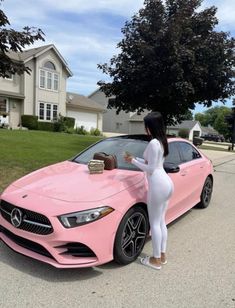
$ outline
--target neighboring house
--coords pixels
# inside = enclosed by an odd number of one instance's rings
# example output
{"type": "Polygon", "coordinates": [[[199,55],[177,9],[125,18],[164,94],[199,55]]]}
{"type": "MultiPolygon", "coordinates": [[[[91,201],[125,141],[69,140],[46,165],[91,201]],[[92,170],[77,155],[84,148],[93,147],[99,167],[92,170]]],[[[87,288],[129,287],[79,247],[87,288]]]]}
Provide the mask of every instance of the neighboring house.
{"type": "Polygon", "coordinates": [[[79,127],[83,126],[88,132],[92,128],[96,129],[97,127],[101,132],[102,130],[102,125],[103,113],[105,109],[104,107],[97,103],[93,100],[81,95],[74,93],[67,92],[66,107],[66,113],[68,117],[72,117],[75,118],[75,127],[79,127]]]}
{"type": "Polygon", "coordinates": [[[202,133],[202,129],[200,123],[201,122],[189,120],[184,120],[186,121],[183,121],[179,124],[177,124],[173,126],[168,126],[167,129],[167,134],[173,134],[177,136],[179,135],[179,131],[183,129],[185,129],[189,131],[189,140],[193,140],[193,137],[198,136],[200,137],[202,133]]]}
{"type": "Polygon", "coordinates": [[[218,131],[216,131],[213,127],[209,125],[208,127],[201,126],[202,130],[202,134],[201,135],[202,137],[209,134],[210,135],[220,135],[218,131]]]}
{"type": "Polygon", "coordinates": [[[39,120],[48,122],[56,119],[59,114],[66,116],[66,84],[67,80],[72,74],[65,60],[54,45],[47,45],[40,47],[31,49],[18,53],[10,52],[9,56],[14,60],[22,62],[31,69],[31,74],[24,73],[23,75],[12,75],[7,78],[0,78],[0,122],[8,124],[10,128],[17,128],[21,123],[21,115],[37,115],[39,120]]]}
{"type": "Polygon", "coordinates": [[[139,115],[135,112],[127,112],[122,111],[118,114],[116,114],[116,109],[107,109],[109,99],[105,95],[99,88],[97,90],[90,94],[88,97],[96,102],[102,106],[107,111],[103,115],[103,131],[109,133],[132,134],[141,134],[145,132],[143,121],[143,117],[148,113],[147,111],[139,115]]]}

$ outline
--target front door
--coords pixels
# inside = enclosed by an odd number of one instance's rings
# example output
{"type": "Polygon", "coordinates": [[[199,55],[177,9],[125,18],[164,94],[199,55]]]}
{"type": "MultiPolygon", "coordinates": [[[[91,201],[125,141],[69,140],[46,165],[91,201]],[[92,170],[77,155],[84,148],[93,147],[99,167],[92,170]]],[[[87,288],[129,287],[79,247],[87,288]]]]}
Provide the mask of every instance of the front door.
{"type": "Polygon", "coordinates": [[[0,127],[7,127],[9,124],[9,107],[8,100],[6,98],[2,97],[0,97],[0,127]]]}

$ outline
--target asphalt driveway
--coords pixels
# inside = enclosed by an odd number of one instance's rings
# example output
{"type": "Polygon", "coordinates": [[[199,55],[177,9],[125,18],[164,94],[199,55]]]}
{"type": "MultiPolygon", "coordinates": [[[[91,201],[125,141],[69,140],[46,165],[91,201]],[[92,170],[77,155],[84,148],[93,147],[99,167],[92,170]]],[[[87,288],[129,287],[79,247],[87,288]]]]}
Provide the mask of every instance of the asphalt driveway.
{"type": "MultiPolygon", "coordinates": [[[[235,176],[235,157],[221,152],[220,158],[214,154],[213,159],[216,171],[214,177],[215,181],[213,198],[209,207],[205,210],[193,209],[168,227],[169,232],[168,249],[168,263],[160,272],[144,267],[137,261],[127,266],[118,266],[112,262],[106,265],[95,268],[86,269],[59,270],[17,254],[0,242],[0,307],[100,307],[175,307],[185,308],[192,307],[211,307],[216,308],[235,307],[235,281],[234,277],[235,269],[235,203],[234,198],[235,176]]],[[[151,243],[149,240],[144,248],[143,255],[151,253],[151,243]]],[[[213,153],[207,153],[212,159],[213,153]]]]}

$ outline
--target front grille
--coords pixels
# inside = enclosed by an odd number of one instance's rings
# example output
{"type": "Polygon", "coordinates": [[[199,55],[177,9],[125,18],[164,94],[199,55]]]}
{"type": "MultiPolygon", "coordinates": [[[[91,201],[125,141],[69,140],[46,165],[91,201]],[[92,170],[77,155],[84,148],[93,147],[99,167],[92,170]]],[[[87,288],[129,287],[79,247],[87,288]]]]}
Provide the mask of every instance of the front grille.
{"type": "Polygon", "coordinates": [[[52,233],[53,232],[53,228],[48,218],[45,216],[41,214],[28,210],[21,208],[1,199],[0,204],[0,212],[3,218],[12,224],[11,219],[11,213],[13,209],[19,209],[22,213],[22,222],[18,228],[32,233],[43,235],[47,235],[52,233]]]}
{"type": "Polygon", "coordinates": [[[11,240],[18,245],[29,250],[44,256],[54,259],[52,255],[42,246],[39,244],[29,240],[16,235],[5,228],[1,226],[0,227],[0,232],[1,232],[11,240]]]}
{"type": "Polygon", "coordinates": [[[96,257],[95,253],[87,246],[84,244],[75,242],[71,242],[64,245],[55,247],[56,248],[62,248],[67,249],[63,252],[59,254],[63,255],[71,255],[75,257],[96,257]]]}

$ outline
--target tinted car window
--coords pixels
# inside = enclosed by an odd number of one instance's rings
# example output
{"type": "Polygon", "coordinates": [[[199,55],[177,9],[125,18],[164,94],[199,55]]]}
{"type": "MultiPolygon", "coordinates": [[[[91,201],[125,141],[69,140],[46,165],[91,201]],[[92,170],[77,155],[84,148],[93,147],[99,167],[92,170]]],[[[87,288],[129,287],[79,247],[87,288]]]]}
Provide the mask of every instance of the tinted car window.
{"type": "Polygon", "coordinates": [[[148,143],[149,142],[141,140],[125,139],[119,139],[113,138],[115,139],[106,139],[94,145],[77,156],[73,161],[78,163],[87,164],[92,158],[93,160],[94,153],[99,152],[104,152],[108,154],[115,154],[117,158],[118,165],[118,169],[139,170],[136,166],[125,162],[123,158],[124,152],[127,151],[133,154],[133,156],[143,158],[143,153],[148,143]]]}
{"type": "Polygon", "coordinates": [[[185,142],[179,142],[179,147],[181,155],[183,159],[183,162],[188,162],[201,157],[201,156],[197,150],[192,146],[189,144],[185,142]]]}
{"type": "Polygon", "coordinates": [[[181,161],[179,151],[178,149],[177,142],[172,142],[168,144],[169,150],[169,154],[166,156],[165,161],[167,163],[176,164],[176,165],[180,164],[181,161]]]}

